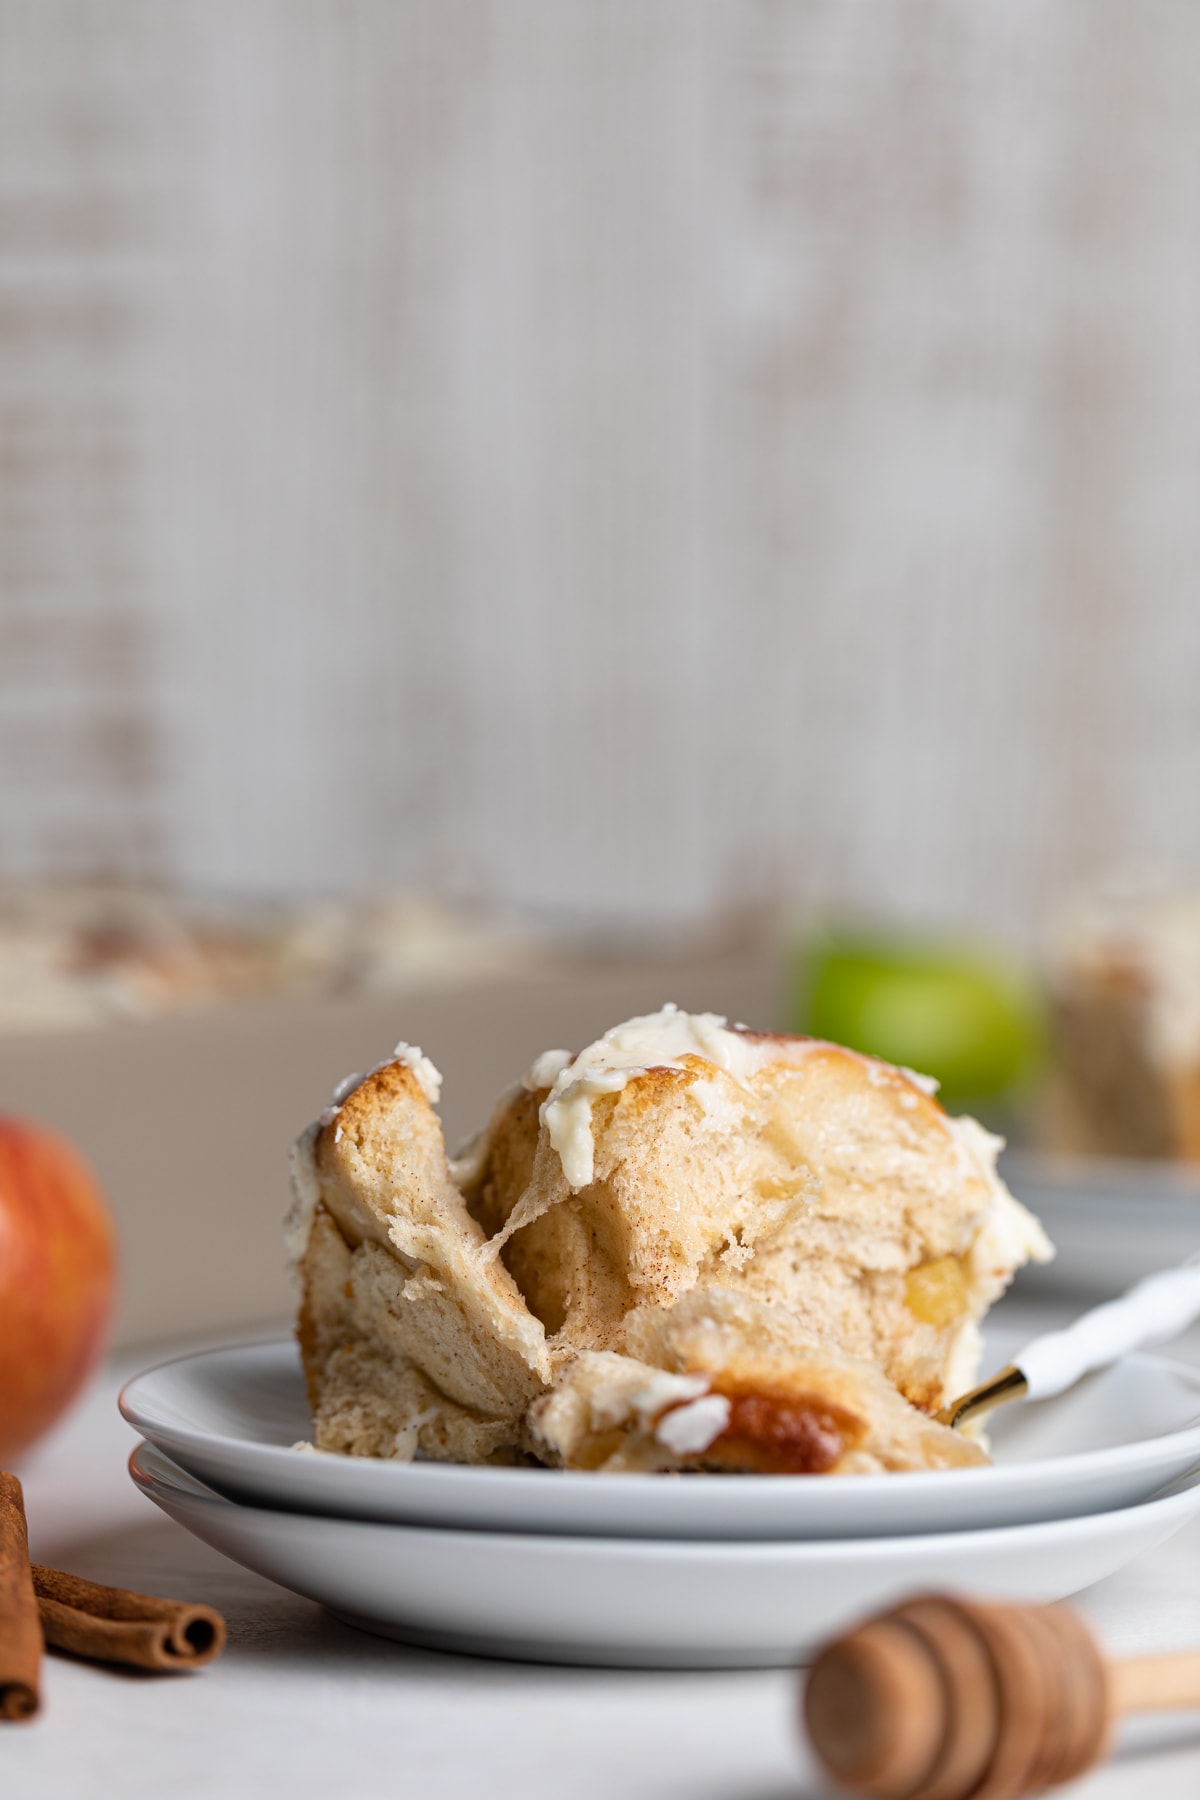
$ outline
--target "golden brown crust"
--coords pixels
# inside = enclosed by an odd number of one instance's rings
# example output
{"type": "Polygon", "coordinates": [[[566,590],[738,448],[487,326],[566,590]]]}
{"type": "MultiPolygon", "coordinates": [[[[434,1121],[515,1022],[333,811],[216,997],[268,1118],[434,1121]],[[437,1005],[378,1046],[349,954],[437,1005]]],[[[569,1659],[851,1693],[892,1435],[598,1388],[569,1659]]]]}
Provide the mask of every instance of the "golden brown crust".
{"type": "Polygon", "coordinates": [[[867,1422],[862,1416],[812,1390],[792,1390],[782,1383],[754,1383],[721,1374],[713,1379],[711,1391],[730,1400],[730,1422],[704,1454],[707,1467],[759,1473],[821,1474],[833,1469],[847,1451],[856,1448],[866,1436],[867,1422]]]}

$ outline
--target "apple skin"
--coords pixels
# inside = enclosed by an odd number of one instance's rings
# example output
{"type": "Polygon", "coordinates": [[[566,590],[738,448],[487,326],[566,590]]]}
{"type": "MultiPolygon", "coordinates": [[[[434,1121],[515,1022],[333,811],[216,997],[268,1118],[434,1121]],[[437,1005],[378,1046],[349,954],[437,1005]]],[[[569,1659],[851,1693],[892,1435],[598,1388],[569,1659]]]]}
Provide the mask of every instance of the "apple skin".
{"type": "Polygon", "coordinates": [[[39,1126],[0,1117],[0,1467],[7,1467],[54,1422],[72,1400],[103,1351],[114,1305],[116,1282],[114,1233],[108,1209],[90,1172],[68,1144],[39,1126]]]}
{"type": "Polygon", "coordinates": [[[935,1077],[940,1083],[939,1100],[951,1111],[989,1109],[1012,1101],[1037,1072],[1041,1061],[1044,1029],[1039,998],[1024,971],[995,952],[974,946],[904,937],[828,931],[813,939],[796,960],[793,1011],[799,1029],[935,1077]]]}

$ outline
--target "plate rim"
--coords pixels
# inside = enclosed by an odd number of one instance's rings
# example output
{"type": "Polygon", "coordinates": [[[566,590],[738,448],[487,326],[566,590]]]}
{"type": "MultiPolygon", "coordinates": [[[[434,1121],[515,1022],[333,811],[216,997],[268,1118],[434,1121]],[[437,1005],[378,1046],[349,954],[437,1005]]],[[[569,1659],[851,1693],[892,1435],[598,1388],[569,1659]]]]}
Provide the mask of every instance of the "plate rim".
{"type": "MultiPolygon", "coordinates": [[[[1174,1358],[1144,1351],[1131,1353],[1133,1358],[1187,1381],[1195,1393],[1198,1411],[1187,1425],[1130,1443],[1036,1458],[1019,1464],[936,1470],[897,1471],[821,1477],[822,1488],[833,1482],[853,1482],[855,1493],[879,1494],[894,1492],[897,1476],[903,1481],[905,1495],[919,1495],[933,1482],[938,1493],[951,1481],[957,1490],[1017,1486],[1035,1469],[1068,1470],[1085,1459],[1101,1475],[1143,1464],[1152,1448],[1164,1456],[1194,1447],[1200,1458],[1200,1369],[1174,1358]]],[[[298,1454],[288,1446],[164,1423],[143,1406],[139,1412],[131,1390],[171,1368],[257,1351],[269,1352],[292,1346],[288,1337],[278,1337],[182,1353],[146,1368],[123,1383],[117,1402],[122,1418],[153,1443],[155,1432],[173,1437],[188,1448],[201,1444],[238,1455],[265,1457],[283,1469],[298,1454]]],[[[334,1452],[315,1452],[341,1464],[351,1460],[357,1468],[377,1471],[364,1479],[400,1494],[405,1486],[429,1486],[490,1477],[510,1485],[514,1494],[550,1474],[573,1490],[595,1487],[596,1472],[425,1461],[402,1462],[372,1457],[345,1458],[334,1452]]],[[[810,1491],[812,1476],[779,1474],[724,1474],[713,1472],[705,1476],[702,1489],[726,1493],[735,1482],[739,1492],[783,1494],[810,1491]]],[[[602,1476],[607,1491],[650,1493],[662,1484],[654,1472],[614,1472],[602,1476]]]]}
{"type": "Polygon", "coordinates": [[[295,1529],[298,1520],[323,1528],[338,1527],[374,1535],[402,1533],[406,1540],[435,1541],[444,1549],[468,1536],[477,1547],[508,1555],[515,1541],[527,1549],[531,1539],[540,1553],[560,1558],[578,1555],[602,1561],[618,1554],[640,1561],[726,1560],[735,1566],[786,1561],[798,1564],[886,1560],[908,1552],[924,1561],[945,1549],[989,1551],[1025,1546],[1031,1550],[1047,1548],[1064,1536],[1100,1536],[1118,1519],[1200,1512],[1200,1466],[1168,1484],[1170,1490],[1127,1505],[1093,1513],[998,1526],[869,1537],[822,1539],[731,1539],[606,1537],[590,1534],[494,1532],[280,1510],[225,1497],[180,1466],[163,1449],[144,1440],[131,1450],[126,1468],[139,1491],[153,1501],[154,1486],[177,1495],[182,1502],[218,1513],[232,1511],[278,1528],[295,1529]],[[144,1451],[169,1465],[166,1480],[147,1472],[139,1460],[144,1451]],[[198,1492],[171,1483],[170,1476],[177,1472],[198,1492]]]}

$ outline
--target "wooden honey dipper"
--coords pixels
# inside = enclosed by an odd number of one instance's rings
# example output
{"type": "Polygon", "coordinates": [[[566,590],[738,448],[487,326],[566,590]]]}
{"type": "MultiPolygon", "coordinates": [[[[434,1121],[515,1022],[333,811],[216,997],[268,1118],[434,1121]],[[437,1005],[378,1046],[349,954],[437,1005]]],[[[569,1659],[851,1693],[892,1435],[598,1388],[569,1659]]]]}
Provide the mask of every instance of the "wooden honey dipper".
{"type": "Polygon", "coordinates": [[[933,1595],[914,1599],[865,1623],[821,1652],[808,1677],[803,1708],[809,1739],[826,1772],[845,1789],[886,1800],[1013,1800],[1074,1779],[1100,1760],[1108,1749],[1115,1720],[1129,1712],[1200,1706],[1200,1652],[1108,1663],[1082,1619],[1064,1607],[1004,1605],[933,1595]]]}

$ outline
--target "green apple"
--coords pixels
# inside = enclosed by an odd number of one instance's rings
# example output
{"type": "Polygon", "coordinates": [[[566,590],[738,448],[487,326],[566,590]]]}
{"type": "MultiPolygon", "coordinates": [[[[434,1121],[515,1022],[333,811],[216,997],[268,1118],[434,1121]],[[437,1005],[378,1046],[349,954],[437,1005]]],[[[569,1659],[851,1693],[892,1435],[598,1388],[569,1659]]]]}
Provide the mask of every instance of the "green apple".
{"type": "Polygon", "coordinates": [[[1043,1028],[1036,990],[1021,970],[989,950],[890,937],[827,933],[813,940],[798,956],[792,1001],[792,1029],[834,1041],[937,1078],[943,1101],[953,1109],[972,1102],[1003,1101],[1033,1073],[1041,1056],[1043,1028]]]}

